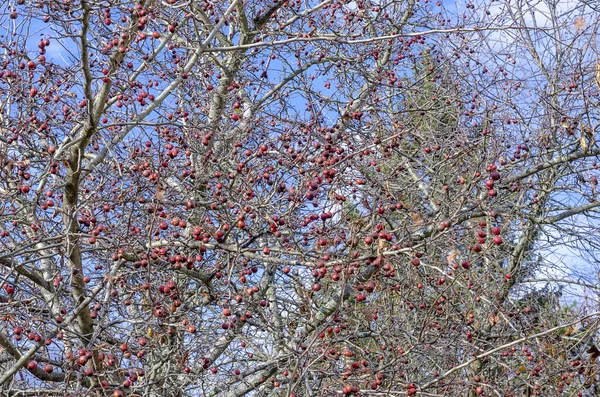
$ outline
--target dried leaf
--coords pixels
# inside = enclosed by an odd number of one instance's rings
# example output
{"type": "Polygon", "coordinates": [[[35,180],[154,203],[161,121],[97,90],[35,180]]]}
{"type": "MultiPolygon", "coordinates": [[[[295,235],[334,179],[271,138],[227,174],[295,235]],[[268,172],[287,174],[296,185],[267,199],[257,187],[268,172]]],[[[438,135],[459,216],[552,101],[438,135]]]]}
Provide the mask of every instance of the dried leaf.
{"type": "Polygon", "coordinates": [[[165,190],[162,184],[160,183],[159,182],[156,186],[155,194],[156,198],[160,201],[162,201],[165,193],[165,190]]]}
{"type": "Polygon", "coordinates": [[[574,329],[572,326],[568,326],[570,327],[567,327],[566,332],[565,330],[564,336],[569,336],[573,333],[574,329]]]}
{"type": "Polygon", "coordinates": [[[585,136],[582,131],[582,133],[580,139],[580,146],[582,147],[583,151],[587,151],[587,141],[585,136]]]}
{"type": "Polygon", "coordinates": [[[453,264],[455,260],[458,255],[458,250],[457,252],[454,248],[446,258],[448,266],[453,264]]]}
{"type": "Polygon", "coordinates": [[[418,225],[421,225],[425,222],[419,213],[411,212],[411,217],[414,223],[418,225]]]}
{"type": "Polygon", "coordinates": [[[586,27],[586,21],[582,18],[584,17],[577,17],[574,22],[574,26],[577,31],[586,27]]]}
{"type": "Polygon", "coordinates": [[[540,136],[539,140],[541,145],[546,146],[550,143],[550,134],[542,133],[540,136]]]}
{"type": "Polygon", "coordinates": [[[600,63],[597,62],[596,64],[595,79],[596,84],[600,90],[600,63]]]}
{"type": "Polygon", "coordinates": [[[595,144],[595,140],[594,133],[591,127],[582,123],[581,128],[581,134],[585,136],[587,142],[587,146],[592,148],[595,144]]]}
{"type": "Polygon", "coordinates": [[[497,315],[490,315],[488,318],[488,320],[491,326],[493,326],[501,322],[501,320],[499,316],[497,315]]]}
{"type": "Polygon", "coordinates": [[[378,255],[382,255],[382,254],[386,247],[385,240],[381,239],[379,239],[378,242],[378,246],[377,251],[378,255]]]}
{"type": "Polygon", "coordinates": [[[586,352],[586,353],[590,354],[590,362],[595,362],[600,356],[600,351],[593,343],[588,349],[586,352]]]}

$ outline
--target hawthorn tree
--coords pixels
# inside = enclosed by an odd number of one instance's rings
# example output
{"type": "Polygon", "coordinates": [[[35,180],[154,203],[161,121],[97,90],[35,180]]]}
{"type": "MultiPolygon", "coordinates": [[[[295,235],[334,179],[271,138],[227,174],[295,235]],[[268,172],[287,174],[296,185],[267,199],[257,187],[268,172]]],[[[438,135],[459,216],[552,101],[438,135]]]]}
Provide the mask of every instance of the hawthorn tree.
{"type": "Polygon", "coordinates": [[[600,69],[596,39],[600,10],[585,1],[476,0],[462,3],[422,0],[359,1],[331,0],[136,1],[18,0],[3,3],[0,19],[0,317],[0,387],[7,396],[334,396],[524,396],[596,395],[597,361],[599,231],[597,189],[600,69]]]}

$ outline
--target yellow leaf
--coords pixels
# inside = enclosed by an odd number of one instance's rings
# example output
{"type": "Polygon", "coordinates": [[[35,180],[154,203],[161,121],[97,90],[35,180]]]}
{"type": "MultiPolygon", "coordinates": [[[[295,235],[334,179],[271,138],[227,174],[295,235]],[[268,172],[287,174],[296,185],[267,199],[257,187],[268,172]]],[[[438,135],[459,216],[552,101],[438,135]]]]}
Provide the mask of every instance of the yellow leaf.
{"type": "Polygon", "coordinates": [[[147,337],[152,338],[153,338],[154,335],[153,330],[152,328],[148,328],[147,333],[147,337]]]}

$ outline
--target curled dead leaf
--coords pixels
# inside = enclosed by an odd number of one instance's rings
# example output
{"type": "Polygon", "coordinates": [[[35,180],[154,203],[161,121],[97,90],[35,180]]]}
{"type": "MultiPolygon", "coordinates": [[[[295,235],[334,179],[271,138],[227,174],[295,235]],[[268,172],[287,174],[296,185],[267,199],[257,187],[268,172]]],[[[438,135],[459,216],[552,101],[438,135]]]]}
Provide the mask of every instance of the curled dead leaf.
{"type": "Polygon", "coordinates": [[[160,183],[157,183],[155,191],[155,195],[158,200],[161,201],[163,200],[165,192],[164,186],[160,183]]]}
{"type": "Polygon", "coordinates": [[[385,240],[381,239],[379,239],[378,242],[378,246],[377,251],[378,255],[382,255],[383,251],[385,250],[386,246],[385,240]]]}
{"type": "Polygon", "coordinates": [[[567,327],[566,332],[565,330],[564,336],[570,336],[573,332],[574,328],[572,326],[568,326],[570,327],[567,327]]]}
{"type": "Polygon", "coordinates": [[[416,225],[421,225],[425,222],[424,221],[420,214],[415,212],[411,212],[411,214],[410,214],[413,221],[416,225]]]}
{"type": "Polygon", "coordinates": [[[582,124],[580,130],[580,144],[584,152],[585,151],[586,151],[591,147],[595,145],[595,139],[594,134],[592,128],[584,124],[582,124]]]}
{"type": "Polygon", "coordinates": [[[588,146],[587,145],[587,141],[585,136],[582,132],[582,134],[580,138],[580,145],[583,150],[583,151],[587,151],[588,146]]]}
{"type": "Polygon", "coordinates": [[[500,317],[496,314],[497,315],[490,315],[488,318],[488,320],[491,326],[493,326],[501,322],[501,321],[500,317]]]}
{"type": "Polygon", "coordinates": [[[446,260],[448,265],[452,265],[458,255],[458,250],[457,252],[454,248],[446,258],[446,260]]]}
{"type": "Polygon", "coordinates": [[[600,350],[593,344],[592,343],[586,352],[586,353],[590,354],[590,362],[595,362],[600,356],[600,350]]]}

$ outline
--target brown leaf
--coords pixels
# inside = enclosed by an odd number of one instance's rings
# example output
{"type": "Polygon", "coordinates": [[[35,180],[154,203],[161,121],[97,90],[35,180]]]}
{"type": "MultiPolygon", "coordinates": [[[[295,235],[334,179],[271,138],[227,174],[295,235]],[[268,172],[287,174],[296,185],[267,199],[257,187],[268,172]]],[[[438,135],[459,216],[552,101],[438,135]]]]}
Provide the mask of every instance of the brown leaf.
{"type": "Polygon", "coordinates": [[[577,17],[574,22],[574,27],[577,31],[586,27],[586,21],[582,18],[584,17],[577,17]]]}
{"type": "Polygon", "coordinates": [[[162,201],[165,193],[165,190],[162,184],[160,183],[159,182],[156,186],[155,194],[156,198],[160,201],[162,201]]]}
{"type": "Polygon", "coordinates": [[[567,327],[566,332],[565,330],[564,336],[569,336],[573,333],[574,329],[572,326],[568,326],[570,327],[567,327]]]}
{"type": "Polygon", "coordinates": [[[418,225],[421,225],[425,222],[419,213],[411,212],[411,217],[414,223],[418,225]]]}
{"type": "Polygon", "coordinates": [[[457,252],[454,248],[446,258],[448,266],[453,264],[455,260],[458,255],[458,250],[457,252]]]}
{"type": "Polygon", "coordinates": [[[593,343],[588,349],[586,352],[586,353],[590,354],[590,362],[593,362],[597,360],[600,355],[600,351],[593,343]]]}
{"type": "Polygon", "coordinates": [[[582,131],[582,133],[580,139],[580,144],[583,150],[583,151],[587,151],[588,146],[587,144],[587,140],[585,136],[582,131]]]}
{"type": "Polygon", "coordinates": [[[595,139],[593,129],[589,126],[585,124],[582,123],[581,128],[581,134],[585,137],[587,144],[588,147],[593,147],[595,144],[595,139]]]}
{"type": "Polygon", "coordinates": [[[378,242],[378,246],[377,251],[378,255],[382,255],[383,251],[385,250],[386,246],[385,240],[381,239],[379,239],[378,242]]]}
{"type": "Polygon", "coordinates": [[[600,90],[600,63],[597,62],[596,64],[595,79],[596,84],[600,90]]]}
{"type": "Polygon", "coordinates": [[[497,315],[490,315],[488,318],[488,320],[491,326],[493,326],[501,322],[501,320],[499,316],[497,315]]]}

